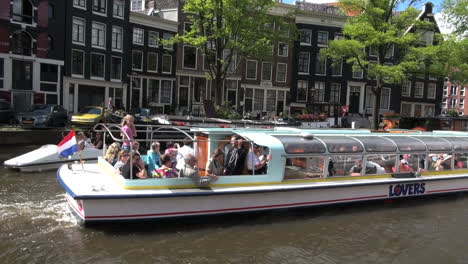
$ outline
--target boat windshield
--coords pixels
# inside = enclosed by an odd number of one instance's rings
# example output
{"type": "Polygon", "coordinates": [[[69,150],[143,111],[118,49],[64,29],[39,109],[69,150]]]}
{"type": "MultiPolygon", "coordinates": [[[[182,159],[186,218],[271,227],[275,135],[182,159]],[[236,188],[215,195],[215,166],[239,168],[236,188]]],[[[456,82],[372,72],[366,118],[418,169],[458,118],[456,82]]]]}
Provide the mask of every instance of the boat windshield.
{"type": "Polygon", "coordinates": [[[453,148],[455,151],[464,150],[468,150],[468,138],[464,137],[442,137],[442,139],[449,141],[453,146],[453,148]]]}
{"type": "Polygon", "coordinates": [[[363,143],[367,152],[393,152],[397,151],[396,145],[391,140],[381,137],[356,137],[356,139],[357,139],[363,143]]]}
{"type": "Polygon", "coordinates": [[[363,148],[362,144],[355,139],[350,137],[340,136],[319,136],[318,139],[322,140],[326,145],[330,153],[358,153],[363,152],[363,148]]]}
{"type": "Polygon", "coordinates": [[[424,142],[426,145],[429,151],[451,151],[452,149],[452,145],[445,140],[440,138],[432,137],[414,137],[424,142]]]}
{"type": "Polygon", "coordinates": [[[426,151],[426,145],[422,142],[416,139],[410,137],[396,136],[394,137],[384,137],[391,140],[396,143],[397,146],[400,151],[426,151]]]}

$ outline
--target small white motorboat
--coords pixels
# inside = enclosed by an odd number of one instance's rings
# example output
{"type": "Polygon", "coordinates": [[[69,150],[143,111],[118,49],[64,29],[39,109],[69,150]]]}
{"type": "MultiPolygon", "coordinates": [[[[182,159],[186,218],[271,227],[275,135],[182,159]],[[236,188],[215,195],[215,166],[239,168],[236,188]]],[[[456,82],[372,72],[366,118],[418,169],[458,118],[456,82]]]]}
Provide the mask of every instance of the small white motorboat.
{"type": "MultiPolygon", "coordinates": [[[[38,171],[53,170],[58,168],[62,165],[68,163],[74,163],[75,161],[79,162],[80,160],[79,154],[77,153],[67,158],[61,157],[58,152],[58,145],[49,144],[11,159],[4,162],[5,168],[18,169],[23,172],[33,172],[38,171]]],[[[98,156],[102,155],[102,150],[98,149],[91,148],[81,151],[81,157],[83,161],[97,161],[98,156]]]]}

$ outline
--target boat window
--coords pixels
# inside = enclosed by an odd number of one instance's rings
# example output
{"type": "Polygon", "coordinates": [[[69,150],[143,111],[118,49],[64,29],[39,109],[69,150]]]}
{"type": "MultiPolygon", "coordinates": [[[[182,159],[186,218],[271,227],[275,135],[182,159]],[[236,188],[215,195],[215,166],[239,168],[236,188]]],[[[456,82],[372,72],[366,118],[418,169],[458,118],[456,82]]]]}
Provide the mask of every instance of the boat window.
{"type": "Polygon", "coordinates": [[[366,161],[366,166],[365,173],[369,175],[376,174],[382,174],[391,173],[395,172],[395,167],[397,155],[368,155],[366,161]]]}
{"type": "Polygon", "coordinates": [[[312,153],[324,153],[326,149],[322,142],[316,139],[308,139],[301,136],[274,136],[279,139],[284,146],[285,152],[289,154],[312,153]]]}
{"type": "Polygon", "coordinates": [[[439,138],[433,137],[414,137],[424,142],[426,145],[429,151],[450,151],[453,149],[452,148],[451,144],[444,140],[439,138]]]}
{"type": "Polygon", "coordinates": [[[305,179],[316,178],[320,178],[323,176],[325,161],[325,157],[296,157],[292,158],[287,158],[286,163],[284,180],[305,179]]]}
{"type": "Polygon", "coordinates": [[[409,151],[426,151],[426,147],[425,144],[420,141],[413,138],[400,136],[396,136],[392,137],[385,137],[395,142],[396,143],[399,150],[404,152],[409,151]]]}
{"type": "Polygon", "coordinates": [[[338,155],[336,156],[331,156],[329,163],[329,170],[333,171],[327,176],[361,176],[362,172],[362,155],[338,155]],[[331,166],[333,169],[330,168],[331,166]]]}
{"type": "Polygon", "coordinates": [[[450,170],[452,166],[452,155],[447,153],[432,153],[434,154],[429,154],[429,163],[428,170],[433,171],[437,171],[450,170]]]}
{"type": "Polygon", "coordinates": [[[401,154],[399,158],[398,168],[398,172],[416,172],[421,170],[419,169],[424,169],[425,163],[425,154],[401,154]]]}
{"type": "Polygon", "coordinates": [[[367,152],[393,152],[397,151],[396,145],[390,140],[382,137],[356,137],[357,139],[363,143],[365,148],[367,152]]]}
{"type": "Polygon", "coordinates": [[[468,153],[456,153],[454,163],[455,169],[464,169],[468,167],[468,153]]]}
{"type": "Polygon", "coordinates": [[[444,137],[442,138],[450,142],[453,146],[453,148],[455,151],[460,150],[468,150],[468,138],[454,137],[444,137]]]}
{"type": "Polygon", "coordinates": [[[323,141],[326,145],[330,153],[358,153],[363,152],[363,148],[361,144],[356,140],[352,138],[348,137],[336,136],[320,136],[319,139],[323,141]]]}

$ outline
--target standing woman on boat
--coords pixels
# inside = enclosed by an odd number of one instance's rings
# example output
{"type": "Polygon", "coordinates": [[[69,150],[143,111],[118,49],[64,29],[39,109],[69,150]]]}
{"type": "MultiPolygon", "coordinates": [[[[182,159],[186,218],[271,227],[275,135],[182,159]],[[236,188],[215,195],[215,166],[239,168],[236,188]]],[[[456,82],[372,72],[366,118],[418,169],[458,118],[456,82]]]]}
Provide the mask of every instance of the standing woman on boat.
{"type": "Polygon", "coordinates": [[[122,119],[121,126],[122,133],[121,133],[123,145],[122,143],[122,149],[126,151],[130,151],[132,148],[133,139],[136,137],[136,131],[134,123],[134,117],[131,115],[127,115],[122,119]],[[128,136],[128,139],[125,134],[125,132],[128,136]]]}

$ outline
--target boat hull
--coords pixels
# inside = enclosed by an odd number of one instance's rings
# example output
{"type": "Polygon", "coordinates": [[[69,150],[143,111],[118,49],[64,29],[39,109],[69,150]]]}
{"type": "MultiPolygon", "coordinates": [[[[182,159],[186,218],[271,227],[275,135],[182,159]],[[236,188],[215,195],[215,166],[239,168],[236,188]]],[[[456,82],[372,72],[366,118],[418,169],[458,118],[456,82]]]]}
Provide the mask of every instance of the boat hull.
{"type": "Polygon", "coordinates": [[[82,222],[153,219],[232,213],[314,206],[387,199],[404,198],[468,191],[468,177],[458,177],[460,178],[434,179],[414,179],[394,180],[383,183],[364,183],[360,184],[314,187],[307,187],[267,190],[255,190],[231,192],[200,191],[196,192],[188,190],[184,191],[177,191],[162,195],[111,195],[100,197],[89,197],[81,199],[74,199],[72,194],[67,194],[68,203],[74,212],[82,222]]]}

